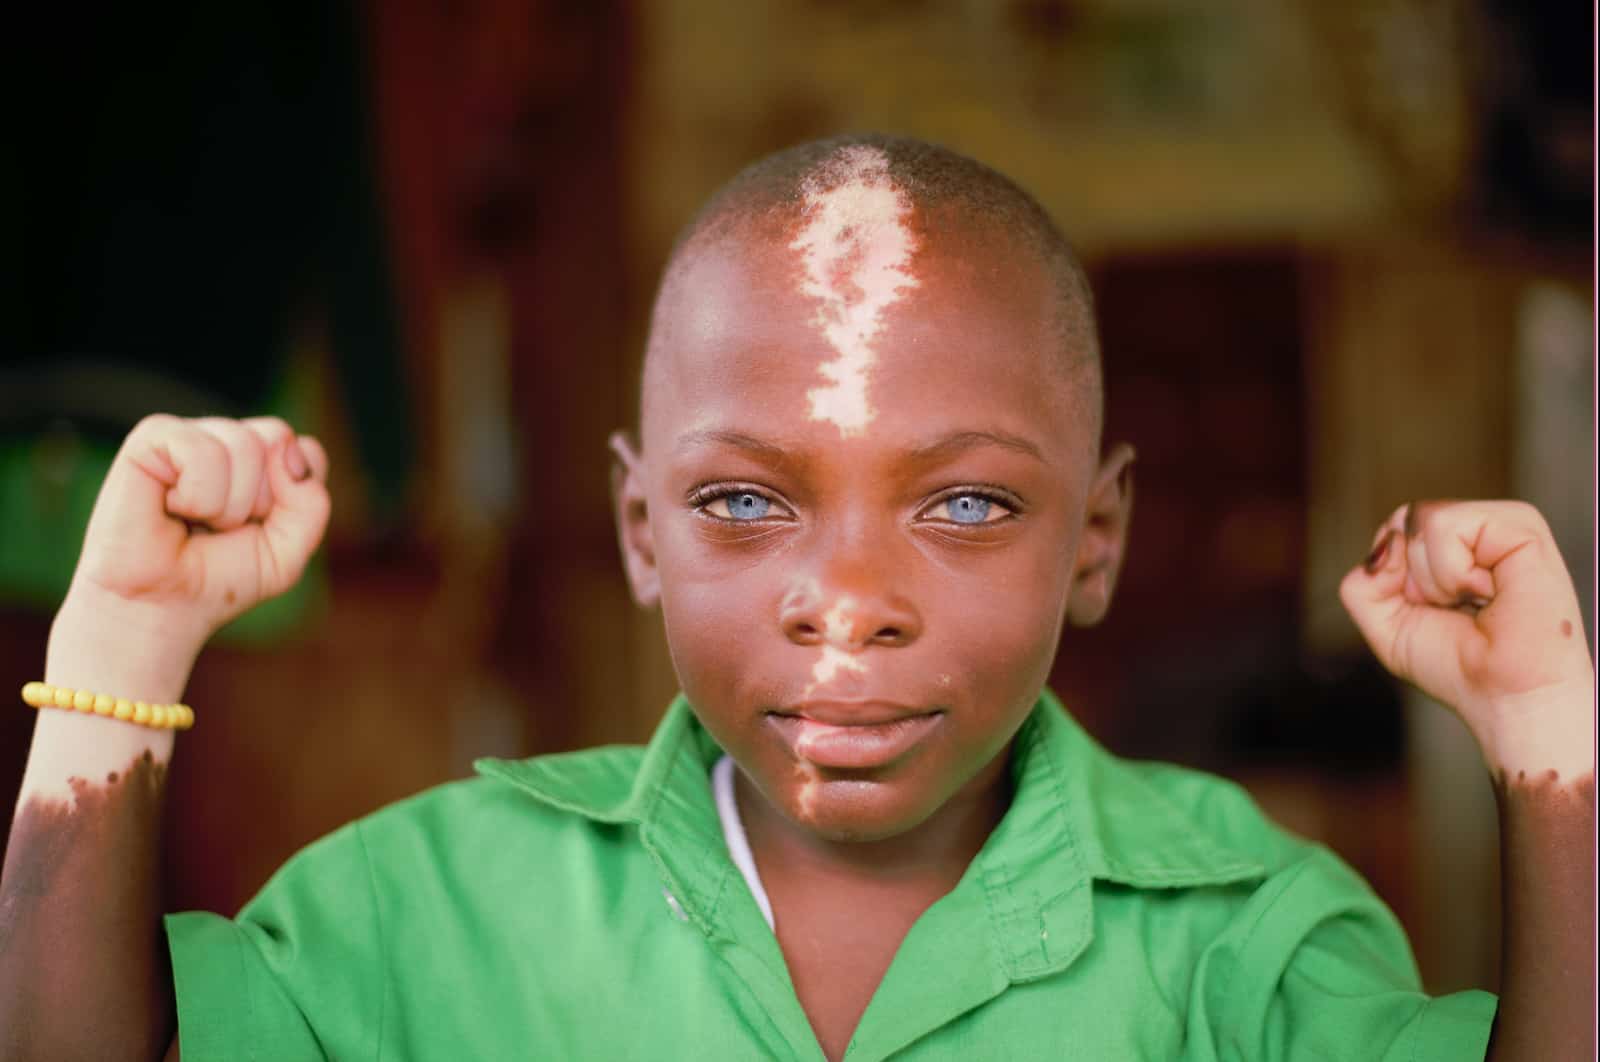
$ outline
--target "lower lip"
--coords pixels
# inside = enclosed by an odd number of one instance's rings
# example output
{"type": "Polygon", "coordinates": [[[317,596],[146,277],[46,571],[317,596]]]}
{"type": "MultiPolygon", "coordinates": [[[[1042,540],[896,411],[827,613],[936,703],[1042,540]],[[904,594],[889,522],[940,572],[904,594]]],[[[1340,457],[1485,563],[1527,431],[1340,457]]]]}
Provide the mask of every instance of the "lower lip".
{"type": "Polygon", "coordinates": [[[880,767],[899,759],[932,732],[941,718],[940,712],[909,717],[885,724],[844,726],[832,725],[793,715],[774,715],[770,718],[797,757],[819,767],[846,769],[860,769],[880,767]]]}

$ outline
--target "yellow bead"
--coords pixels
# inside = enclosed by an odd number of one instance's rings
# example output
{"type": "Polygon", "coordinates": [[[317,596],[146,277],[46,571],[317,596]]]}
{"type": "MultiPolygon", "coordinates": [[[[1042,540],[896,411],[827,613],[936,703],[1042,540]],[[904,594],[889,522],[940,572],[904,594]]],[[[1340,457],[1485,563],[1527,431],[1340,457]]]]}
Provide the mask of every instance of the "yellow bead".
{"type": "Polygon", "coordinates": [[[166,728],[167,710],[166,706],[158,704],[151,704],[150,709],[149,720],[148,725],[154,728],[166,728]]]}
{"type": "Polygon", "coordinates": [[[116,699],[107,694],[99,694],[94,697],[93,710],[96,715],[105,716],[111,715],[115,707],[116,699]]]}
{"type": "Polygon", "coordinates": [[[52,702],[52,688],[45,683],[36,681],[27,683],[22,689],[22,698],[26,704],[36,708],[44,706],[52,702]]]}
{"type": "Polygon", "coordinates": [[[92,712],[95,700],[95,693],[85,690],[80,690],[75,692],[73,700],[73,708],[80,712],[92,712]]]}
{"type": "Polygon", "coordinates": [[[76,691],[69,688],[57,687],[53,692],[53,703],[54,707],[65,709],[72,709],[76,691]]]}
{"type": "Polygon", "coordinates": [[[177,707],[180,714],[179,722],[176,727],[181,730],[187,730],[193,727],[195,719],[193,711],[189,706],[179,704],[177,707]]]}
{"type": "Polygon", "coordinates": [[[149,725],[151,714],[151,707],[147,702],[139,701],[135,701],[133,707],[133,712],[132,721],[139,725],[149,725]]]}
{"type": "Polygon", "coordinates": [[[115,703],[113,715],[116,719],[125,721],[131,720],[134,714],[134,705],[132,701],[124,698],[118,698],[115,703]]]}

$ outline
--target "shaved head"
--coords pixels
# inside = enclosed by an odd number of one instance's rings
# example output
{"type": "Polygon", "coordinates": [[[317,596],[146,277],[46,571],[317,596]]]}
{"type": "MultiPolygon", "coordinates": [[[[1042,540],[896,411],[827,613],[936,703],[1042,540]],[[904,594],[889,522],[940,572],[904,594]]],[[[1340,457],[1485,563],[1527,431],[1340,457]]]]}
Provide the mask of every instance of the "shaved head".
{"type": "Polygon", "coordinates": [[[1065,624],[1095,624],[1110,602],[1129,513],[1131,447],[1100,448],[1100,373],[1088,288],[1072,251],[1034,200],[995,172],[945,149],[900,138],[850,137],[803,145],[758,162],[721,189],[678,241],[655,304],[646,359],[640,442],[613,434],[614,501],[623,553],[636,601],[659,608],[682,690],[709,733],[739,765],[749,806],[769,809],[768,827],[831,844],[870,844],[898,836],[940,838],[1004,807],[1009,743],[1039,698],[1065,624]],[[912,713],[869,741],[805,705],[889,702],[912,713]]]}
{"type": "MultiPolygon", "coordinates": [[[[1091,426],[1091,442],[1098,451],[1103,404],[1099,346],[1090,288],[1079,260],[1061,231],[1033,198],[1002,174],[946,148],[909,138],[863,133],[810,142],[768,156],[747,167],[716,192],[677,238],[658,290],[642,375],[641,420],[647,420],[653,374],[663,362],[661,347],[672,342],[672,331],[662,312],[683,272],[708,249],[731,240],[776,242],[793,250],[808,291],[824,300],[831,282],[846,285],[850,307],[882,310],[894,301],[897,292],[916,283],[902,269],[913,253],[960,256],[975,243],[1001,247],[1008,256],[1030,258],[1043,272],[1051,292],[1050,323],[1057,356],[1091,426]],[[873,223],[887,195],[907,235],[889,242],[898,258],[879,262],[873,275],[863,273],[860,229],[873,223]],[[865,289],[875,283],[883,289],[875,294],[865,289]]],[[[831,398],[843,430],[863,415],[839,390],[850,384],[850,356],[841,353],[830,395],[813,392],[813,404],[831,398]]],[[[834,328],[875,329],[874,319],[839,323],[834,328]]]]}

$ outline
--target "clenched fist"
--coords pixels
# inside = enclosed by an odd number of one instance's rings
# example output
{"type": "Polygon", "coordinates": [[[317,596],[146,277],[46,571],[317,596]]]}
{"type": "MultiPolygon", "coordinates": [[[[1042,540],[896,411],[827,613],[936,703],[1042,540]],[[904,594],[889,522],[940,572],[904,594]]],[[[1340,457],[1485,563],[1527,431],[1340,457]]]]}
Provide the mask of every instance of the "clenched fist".
{"type": "Polygon", "coordinates": [[[110,468],[93,511],[70,596],[93,598],[101,608],[126,605],[145,618],[160,617],[175,639],[194,641],[193,650],[219,627],[256,604],[288,590],[297,581],[325,531],[330,505],[325,483],[327,460],[321,445],[275,418],[186,420],[158,414],[141,421],[127,437],[110,468]]]}
{"type": "Polygon", "coordinates": [[[1555,771],[1563,776],[1593,769],[1593,669],[1573,584],[1543,517],[1529,505],[1513,501],[1419,502],[1399,508],[1380,529],[1368,560],[1347,574],[1339,590],[1344,604],[1381,662],[1394,674],[1460,713],[1481,747],[1492,770],[1555,771]]]}

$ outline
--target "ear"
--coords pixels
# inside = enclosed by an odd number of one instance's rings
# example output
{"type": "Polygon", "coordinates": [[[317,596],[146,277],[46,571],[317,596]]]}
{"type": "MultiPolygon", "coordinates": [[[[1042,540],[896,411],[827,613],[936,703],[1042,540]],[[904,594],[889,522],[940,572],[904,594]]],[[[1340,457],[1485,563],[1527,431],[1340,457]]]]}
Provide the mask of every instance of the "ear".
{"type": "Polygon", "coordinates": [[[660,601],[660,584],[649,517],[642,457],[625,432],[617,431],[609,438],[609,448],[612,455],[611,482],[614,512],[624,567],[634,599],[643,608],[654,608],[660,601]]]}
{"type": "Polygon", "coordinates": [[[1078,627],[1092,626],[1100,622],[1108,610],[1124,557],[1133,499],[1133,468],[1135,454],[1131,446],[1119,443],[1106,455],[1090,487],[1085,505],[1085,523],[1079,542],[1067,607],[1067,621],[1078,627]]]}

